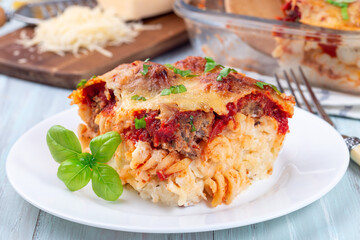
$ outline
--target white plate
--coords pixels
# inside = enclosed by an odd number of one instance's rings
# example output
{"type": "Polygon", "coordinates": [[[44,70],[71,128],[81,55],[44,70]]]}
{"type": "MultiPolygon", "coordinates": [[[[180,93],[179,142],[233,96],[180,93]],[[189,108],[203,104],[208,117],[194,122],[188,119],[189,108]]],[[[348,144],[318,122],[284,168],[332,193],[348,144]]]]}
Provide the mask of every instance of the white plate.
{"type": "Polygon", "coordinates": [[[341,136],[329,125],[320,119],[300,109],[296,109],[294,117],[290,122],[291,133],[287,136],[282,152],[276,162],[273,175],[269,179],[257,182],[235,199],[231,205],[222,205],[216,208],[209,207],[204,203],[185,208],[157,205],[142,199],[134,192],[130,190],[126,190],[117,202],[108,202],[96,197],[91,188],[91,184],[79,191],[71,193],[56,176],[58,165],[51,157],[46,144],[46,132],[52,125],[59,124],[75,131],[80,120],[75,109],[70,109],[43,121],[24,134],[15,144],[9,153],[6,165],[8,179],[16,191],[26,200],[35,206],[53,215],[75,222],[102,228],[135,232],[172,233],[207,231],[237,227],[260,222],[271,219],[290,213],[315,201],[331,190],[343,176],[349,164],[349,154],[346,146],[341,136]]]}

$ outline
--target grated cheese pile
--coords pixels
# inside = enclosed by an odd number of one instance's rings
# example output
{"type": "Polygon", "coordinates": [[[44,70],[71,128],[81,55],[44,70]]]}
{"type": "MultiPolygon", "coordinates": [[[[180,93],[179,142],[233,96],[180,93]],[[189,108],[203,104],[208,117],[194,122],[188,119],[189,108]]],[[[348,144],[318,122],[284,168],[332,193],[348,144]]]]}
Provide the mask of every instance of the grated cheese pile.
{"type": "Polygon", "coordinates": [[[112,53],[104,48],[107,46],[116,46],[134,41],[141,30],[156,30],[162,26],[156,25],[149,25],[145,26],[139,22],[135,23],[127,23],[124,21],[112,11],[108,10],[104,10],[98,7],[92,9],[88,7],[80,6],[70,6],[62,14],[54,18],[42,21],[35,29],[34,37],[30,38],[23,33],[20,37],[19,43],[26,47],[37,45],[39,53],[46,52],[53,52],[62,56],[67,52],[72,52],[76,57],[81,53],[85,53],[89,51],[96,51],[108,57],[112,57],[112,53]]]}

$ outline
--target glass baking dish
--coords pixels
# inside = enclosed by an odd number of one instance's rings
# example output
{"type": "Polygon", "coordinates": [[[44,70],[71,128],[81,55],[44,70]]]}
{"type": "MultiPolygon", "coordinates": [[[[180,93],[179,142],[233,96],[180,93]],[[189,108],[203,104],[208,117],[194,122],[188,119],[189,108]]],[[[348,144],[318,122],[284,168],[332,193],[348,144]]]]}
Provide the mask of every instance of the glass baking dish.
{"type": "Polygon", "coordinates": [[[204,55],[213,57],[219,63],[271,76],[282,69],[297,69],[300,65],[313,85],[356,94],[360,94],[360,32],[336,30],[290,22],[286,22],[242,15],[226,13],[221,0],[206,0],[194,1],[176,0],[174,6],[175,12],[185,19],[192,44],[197,49],[201,49],[204,55]]]}

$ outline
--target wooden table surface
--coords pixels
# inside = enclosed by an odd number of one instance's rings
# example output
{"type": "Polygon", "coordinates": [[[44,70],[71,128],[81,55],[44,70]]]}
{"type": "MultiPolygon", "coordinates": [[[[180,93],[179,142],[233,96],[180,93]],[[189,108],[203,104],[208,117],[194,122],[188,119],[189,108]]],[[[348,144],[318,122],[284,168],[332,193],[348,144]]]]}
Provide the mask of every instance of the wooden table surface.
{"type": "MultiPolygon", "coordinates": [[[[199,239],[203,240],[220,239],[293,239],[360,239],[360,167],[351,162],[344,177],[335,188],[319,200],[302,209],[282,217],[272,220],[239,228],[201,233],[177,234],[156,234],[134,233],[106,230],[87,226],[71,222],[51,215],[33,206],[21,198],[10,185],[5,173],[5,164],[7,156],[13,144],[23,133],[42,120],[59,112],[70,108],[67,97],[70,91],[0,75],[0,209],[0,239],[120,239],[199,239]]],[[[345,134],[360,136],[360,121],[334,117],[333,119],[337,125],[340,132],[345,134]]],[[[162,63],[173,62],[195,52],[188,44],[153,60],[162,63]]],[[[12,30],[19,24],[11,23],[4,28],[0,29],[0,35],[12,30]]]]}

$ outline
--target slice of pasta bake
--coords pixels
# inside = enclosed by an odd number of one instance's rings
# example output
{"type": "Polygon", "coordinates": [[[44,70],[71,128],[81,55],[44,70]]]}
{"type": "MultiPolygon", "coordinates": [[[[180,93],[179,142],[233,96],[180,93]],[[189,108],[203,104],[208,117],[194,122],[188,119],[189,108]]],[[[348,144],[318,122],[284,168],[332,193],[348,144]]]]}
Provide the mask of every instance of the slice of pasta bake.
{"type": "Polygon", "coordinates": [[[142,197],[150,199],[154,202],[162,202],[170,205],[189,206],[208,199],[214,207],[223,203],[229,204],[238,194],[249,186],[253,181],[265,178],[272,174],[273,164],[281,148],[288,129],[288,118],[292,117],[294,102],[293,98],[277,92],[275,87],[259,82],[233,70],[210,62],[205,69],[207,60],[200,57],[188,57],[171,65],[163,65],[152,62],[135,61],[129,64],[123,64],[103,75],[91,79],[72,93],[70,97],[79,107],[79,114],[85,123],[79,126],[78,132],[83,148],[87,149],[91,138],[109,131],[119,131],[123,140],[109,164],[117,170],[123,183],[131,185],[142,197]]]}

